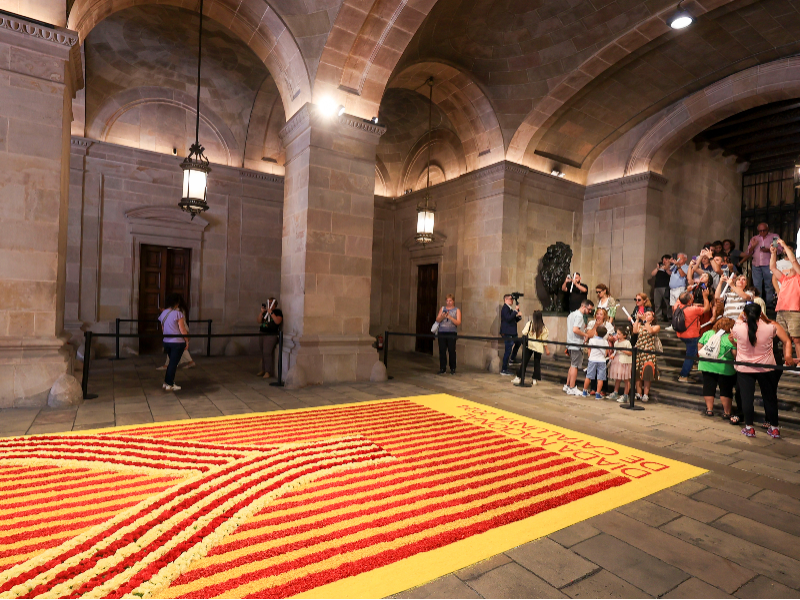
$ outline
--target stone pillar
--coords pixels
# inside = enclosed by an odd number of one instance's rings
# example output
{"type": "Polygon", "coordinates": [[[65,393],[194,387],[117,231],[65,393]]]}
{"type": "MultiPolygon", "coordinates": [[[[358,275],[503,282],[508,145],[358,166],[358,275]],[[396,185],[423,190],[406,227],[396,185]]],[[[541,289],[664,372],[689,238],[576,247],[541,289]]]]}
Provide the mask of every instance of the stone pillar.
{"type": "Polygon", "coordinates": [[[658,261],[659,230],[662,193],[667,181],[663,176],[651,172],[647,172],[593,185],[587,187],[583,215],[583,279],[592,284],[603,282],[609,286],[611,295],[631,310],[634,296],[641,292],[649,292],[648,279],[653,268],[658,261]]]}
{"type": "Polygon", "coordinates": [[[287,123],[281,132],[286,154],[280,303],[284,314],[285,353],[284,364],[290,371],[290,383],[311,384],[369,379],[372,366],[378,359],[369,330],[375,170],[375,151],[384,128],[351,116],[327,117],[320,114],[312,104],[306,104],[287,123]]]}
{"type": "Polygon", "coordinates": [[[77,33],[56,27],[52,28],[19,18],[0,15],[0,146],[4,160],[0,181],[2,208],[0,212],[0,407],[45,404],[50,388],[59,375],[71,371],[72,355],[62,336],[64,315],[71,102],[75,90],[82,86],[77,33]]]}

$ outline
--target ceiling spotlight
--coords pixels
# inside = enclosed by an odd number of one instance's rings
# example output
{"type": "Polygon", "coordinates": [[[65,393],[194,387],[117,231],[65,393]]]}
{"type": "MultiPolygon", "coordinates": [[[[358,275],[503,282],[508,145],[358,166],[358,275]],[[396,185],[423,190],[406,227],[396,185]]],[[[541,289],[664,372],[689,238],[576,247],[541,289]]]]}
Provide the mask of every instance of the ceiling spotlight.
{"type": "Polygon", "coordinates": [[[667,23],[670,27],[677,30],[685,28],[692,24],[694,18],[685,10],[681,9],[682,2],[679,2],[675,13],[667,19],[667,23]]]}
{"type": "Polygon", "coordinates": [[[378,124],[378,117],[376,116],[374,116],[371,120],[373,124],[378,124]]]}
{"type": "Polygon", "coordinates": [[[318,106],[323,115],[330,117],[341,116],[345,111],[345,106],[336,103],[334,99],[328,96],[322,98],[318,106]]]}
{"type": "Polygon", "coordinates": [[[562,172],[556,169],[554,169],[551,171],[551,175],[557,177],[561,178],[565,177],[565,174],[562,172]]]}

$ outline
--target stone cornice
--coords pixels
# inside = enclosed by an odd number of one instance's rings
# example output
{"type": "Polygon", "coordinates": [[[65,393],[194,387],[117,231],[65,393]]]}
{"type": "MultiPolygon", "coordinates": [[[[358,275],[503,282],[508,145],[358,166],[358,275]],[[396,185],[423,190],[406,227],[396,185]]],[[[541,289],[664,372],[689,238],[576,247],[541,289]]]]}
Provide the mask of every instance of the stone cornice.
{"type": "Polygon", "coordinates": [[[70,49],[78,43],[78,34],[69,30],[54,27],[52,28],[33,23],[21,17],[14,17],[10,15],[0,13],[0,28],[24,35],[29,36],[60,45],[70,49]]]}
{"type": "Polygon", "coordinates": [[[238,174],[242,177],[256,179],[282,185],[284,184],[284,177],[279,175],[251,171],[245,170],[240,170],[238,174]]]}
{"type": "Polygon", "coordinates": [[[386,131],[384,127],[351,115],[344,114],[333,120],[321,115],[317,106],[311,103],[306,103],[290,118],[280,132],[279,136],[285,145],[313,122],[328,126],[335,123],[344,128],[354,129],[378,138],[386,131]]]}
{"type": "Polygon", "coordinates": [[[84,138],[72,136],[71,141],[72,146],[88,148],[94,141],[84,138]]]}
{"type": "Polygon", "coordinates": [[[662,175],[649,171],[587,186],[585,198],[592,199],[621,193],[632,190],[644,188],[651,188],[657,190],[663,190],[669,180],[662,175]]]}

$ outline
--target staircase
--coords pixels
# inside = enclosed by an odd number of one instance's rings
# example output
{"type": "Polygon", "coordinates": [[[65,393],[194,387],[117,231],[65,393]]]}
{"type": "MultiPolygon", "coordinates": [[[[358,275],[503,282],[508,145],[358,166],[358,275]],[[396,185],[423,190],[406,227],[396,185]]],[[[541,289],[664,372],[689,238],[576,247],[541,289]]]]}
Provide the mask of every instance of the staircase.
{"type": "MultiPolygon", "coordinates": [[[[651,386],[650,400],[700,411],[705,410],[705,403],[702,396],[702,376],[695,366],[690,376],[691,383],[681,383],[677,381],[685,353],[685,345],[673,332],[665,331],[663,323],[659,336],[665,352],[671,356],[659,358],[660,380],[651,386]]],[[[785,372],[779,383],[778,392],[780,417],[781,423],[792,424],[800,427],[800,375],[785,372]]],[[[562,347],[550,346],[551,356],[542,360],[542,379],[563,385],[569,366],[569,360],[562,347]]],[[[764,405],[756,385],[756,423],[764,413],[757,408],[764,405]]],[[[718,393],[715,405],[715,412],[721,411],[718,393]]],[[[581,385],[585,374],[581,372],[578,377],[579,386],[581,385]]],[[[614,325],[623,325],[626,323],[617,321],[614,325]]]]}

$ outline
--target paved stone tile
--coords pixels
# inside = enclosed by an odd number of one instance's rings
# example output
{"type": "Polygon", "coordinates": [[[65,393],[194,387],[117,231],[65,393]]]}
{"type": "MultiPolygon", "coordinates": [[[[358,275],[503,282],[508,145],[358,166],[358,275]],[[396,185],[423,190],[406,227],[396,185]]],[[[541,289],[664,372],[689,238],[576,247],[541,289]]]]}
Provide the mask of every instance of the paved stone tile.
{"type": "Polygon", "coordinates": [[[739,481],[733,480],[715,473],[710,472],[700,476],[698,480],[707,486],[722,490],[746,498],[748,498],[761,491],[762,488],[739,481]]]}
{"type": "Polygon", "coordinates": [[[545,538],[521,546],[505,553],[512,559],[554,587],[561,588],[574,582],[599,569],[596,565],[587,561],[568,549],[549,539],[545,538]]]}
{"type": "Polygon", "coordinates": [[[119,426],[133,425],[153,422],[153,417],[149,410],[148,411],[138,412],[133,412],[121,414],[117,414],[116,419],[116,425],[119,426]]]}
{"type": "Polygon", "coordinates": [[[628,598],[635,599],[653,597],[606,570],[602,570],[597,573],[561,590],[571,598],[604,598],[621,599],[628,598]]]}
{"type": "Polygon", "coordinates": [[[733,596],[745,599],[777,599],[775,598],[795,599],[800,596],[797,591],[770,579],[764,576],[759,576],[744,586],[733,596]]]}
{"type": "Polygon", "coordinates": [[[749,498],[754,502],[796,515],[800,515],[800,500],[776,492],[771,490],[762,490],[749,498]]]}
{"type": "Polygon", "coordinates": [[[793,535],[800,537],[800,516],[789,513],[754,502],[717,489],[709,489],[700,492],[693,497],[699,500],[717,506],[724,510],[738,514],[773,527],[776,527],[793,535]]]}
{"type": "Polygon", "coordinates": [[[696,578],[692,578],[680,584],[677,588],[660,597],[672,599],[683,599],[706,598],[712,599],[719,598],[734,598],[718,589],[696,578]]]}
{"type": "Polygon", "coordinates": [[[470,581],[469,585],[482,596],[486,598],[565,598],[566,596],[518,564],[512,562],[492,570],[470,581]]]}
{"type": "Polygon", "coordinates": [[[72,429],[71,424],[61,424],[57,423],[45,424],[41,424],[33,423],[26,433],[28,435],[35,435],[53,433],[59,433],[69,431],[72,429]]]}
{"type": "Polygon", "coordinates": [[[122,414],[142,412],[150,410],[148,403],[144,400],[138,400],[140,401],[121,404],[115,403],[114,411],[118,418],[122,414]]]}
{"type": "Polygon", "coordinates": [[[82,431],[100,429],[108,428],[116,426],[114,421],[106,421],[108,422],[86,423],[73,425],[72,431],[82,431]]]}
{"type": "Polygon", "coordinates": [[[689,577],[686,573],[628,544],[606,534],[602,534],[572,547],[572,550],[591,561],[651,595],[659,596],[674,588],[689,577]]]}
{"type": "Polygon", "coordinates": [[[768,476],[758,475],[747,481],[752,485],[771,490],[798,500],[800,500],[800,485],[783,480],[768,476]]]}
{"type": "Polygon", "coordinates": [[[669,490],[665,490],[647,497],[647,500],[663,507],[700,521],[705,522],[709,522],[718,518],[727,512],[727,511],[715,506],[701,502],[669,490]]]}
{"type": "Polygon", "coordinates": [[[491,570],[508,563],[512,560],[504,554],[499,554],[489,559],[481,561],[473,565],[459,570],[454,573],[457,577],[463,581],[468,581],[476,578],[491,570]]]}
{"type": "Polygon", "coordinates": [[[780,530],[736,514],[727,514],[711,524],[714,527],[772,550],[800,561],[800,538],[780,530]]]}
{"type": "Polygon", "coordinates": [[[772,478],[780,479],[800,486],[800,474],[787,471],[752,461],[739,461],[731,465],[732,467],[753,472],[761,475],[765,475],[772,478]]]}
{"type": "MultiPolygon", "coordinates": [[[[769,455],[767,451],[755,452],[751,450],[743,450],[736,455],[741,460],[750,461],[778,469],[796,472],[800,471],[800,462],[785,459],[785,457],[775,456],[769,455]]],[[[772,450],[774,446],[770,446],[767,450],[772,450]]]]}
{"type": "Polygon", "coordinates": [[[598,529],[592,527],[588,521],[584,521],[550,534],[549,538],[568,548],[575,545],[600,533],[598,529]]]}
{"type": "Polygon", "coordinates": [[[732,593],[756,575],[754,571],[672,536],[656,528],[647,526],[619,513],[613,511],[599,516],[592,520],[594,526],[606,533],[617,538],[662,561],[727,592],[732,593]]]}
{"type": "Polygon", "coordinates": [[[699,482],[696,478],[682,482],[669,488],[670,491],[685,495],[690,496],[704,489],[709,486],[699,482]]]}
{"type": "Polygon", "coordinates": [[[445,599],[452,598],[456,599],[461,598],[481,598],[481,596],[463,582],[453,575],[448,575],[421,586],[392,596],[393,598],[406,599],[412,599],[419,598],[423,599],[432,598],[440,598],[445,599]]]}
{"type": "Polygon", "coordinates": [[[662,530],[699,547],[724,557],[779,582],[794,588],[800,588],[800,561],[798,561],[719,530],[709,525],[684,517],[662,526],[662,530]]]}
{"type": "Polygon", "coordinates": [[[646,500],[641,500],[624,505],[615,510],[653,527],[658,527],[680,516],[680,513],[668,509],[653,503],[646,500]]]}
{"type": "Polygon", "coordinates": [[[33,423],[34,425],[57,424],[73,423],[77,413],[77,409],[66,409],[64,410],[43,410],[38,413],[33,423]]]}

